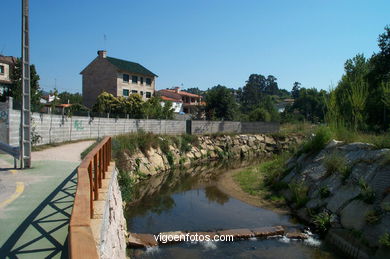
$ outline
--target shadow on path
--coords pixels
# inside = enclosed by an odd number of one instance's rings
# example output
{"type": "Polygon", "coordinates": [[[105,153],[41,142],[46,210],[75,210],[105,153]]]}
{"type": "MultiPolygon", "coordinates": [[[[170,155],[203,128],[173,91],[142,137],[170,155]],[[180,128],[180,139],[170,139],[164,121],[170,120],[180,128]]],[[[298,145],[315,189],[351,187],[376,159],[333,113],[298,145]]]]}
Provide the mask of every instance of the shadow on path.
{"type": "Polygon", "coordinates": [[[68,258],[68,247],[67,243],[68,227],[73,204],[77,181],[77,169],[75,169],[62,183],[58,185],[54,191],[47,196],[21,224],[8,239],[0,249],[0,258],[8,257],[11,258],[25,257],[30,258],[48,258],[55,257],[68,258]]]}

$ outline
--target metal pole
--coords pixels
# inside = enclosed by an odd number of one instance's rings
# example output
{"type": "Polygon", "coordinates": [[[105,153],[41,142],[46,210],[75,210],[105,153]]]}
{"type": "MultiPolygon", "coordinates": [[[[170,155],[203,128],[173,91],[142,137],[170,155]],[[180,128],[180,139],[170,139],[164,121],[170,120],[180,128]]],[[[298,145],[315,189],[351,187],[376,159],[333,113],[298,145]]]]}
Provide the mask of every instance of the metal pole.
{"type": "Polygon", "coordinates": [[[22,0],[22,59],[21,66],[22,76],[21,80],[22,86],[22,103],[21,112],[20,145],[20,151],[21,157],[20,162],[21,168],[29,168],[31,165],[31,151],[30,114],[31,110],[30,105],[30,72],[29,49],[29,0],[22,0]]]}

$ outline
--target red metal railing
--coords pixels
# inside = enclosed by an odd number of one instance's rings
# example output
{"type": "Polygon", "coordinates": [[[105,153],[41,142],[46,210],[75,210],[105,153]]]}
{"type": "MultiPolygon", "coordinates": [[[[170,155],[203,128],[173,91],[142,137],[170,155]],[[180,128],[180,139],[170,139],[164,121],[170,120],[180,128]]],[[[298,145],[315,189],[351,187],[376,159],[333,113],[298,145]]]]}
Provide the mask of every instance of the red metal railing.
{"type": "Polygon", "coordinates": [[[71,218],[69,228],[69,256],[72,258],[99,258],[98,253],[90,225],[91,219],[93,217],[94,207],[93,201],[99,199],[99,190],[102,186],[102,179],[106,178],[106,173],[111,160],[111,137],[105,137],[98,145],[91,150],[83,160],[78,168],[78,181],[71,218]]]}

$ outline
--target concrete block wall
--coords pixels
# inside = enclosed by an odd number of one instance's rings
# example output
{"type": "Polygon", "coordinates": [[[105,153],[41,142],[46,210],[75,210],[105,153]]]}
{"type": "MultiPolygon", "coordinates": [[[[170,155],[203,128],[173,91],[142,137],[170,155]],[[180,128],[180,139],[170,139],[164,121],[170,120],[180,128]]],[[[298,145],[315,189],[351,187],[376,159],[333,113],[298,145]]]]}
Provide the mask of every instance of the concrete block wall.
{"type": "MultiPolygon", "coordinates": [[[[96,138],[106,136],[110,136],[142,130],[146,132],[151,132],[157,134],[168,134],[172,135],[185,133],[186,127],[185,121],[163,120],[147,120],[125,119],[90,117],[75,116],[71,117],[56,115],[36,113],[32,113],[32,120],[31,124],[33,132],[41,137],[39,143],[40,144],[56,143],[73,140],[96,138]]],[[[16,110],[10,110],[9,123],[9,144],[17,146],[19,142],[20,111],[16,110]]]]}
{"type": "Polygon", "coordinates": [[[279,123],[275,122],[244,122],[222,121],[192,121],[191,130],[192,134],[209,134],[221,132],[224,133],[232,133],[253,134],[259,134],[277,132],[279,131],[279,123]]]}
{"type": "MultiPolygon", "coordinates": [[[[187,132],[186,121],[180,120],[168,120],[124,119],[74,116],[70,117],[60,115],[56,115],[37,113],[32,113],[31,118],[31,125],[33,134],[41,137],[37,145],[84,139],[88,139],[134,132],[141,130],[158,134],[179,135],[187,132]]],[[[191,121],[191,134],[232,133],[253,134],[270,133],[279,131],[279,123],[253,122],[212,121],[211,121],[191,121]]],[[[15,146],[19,146],[20,110],[4,109],[4,118],[2,122],[0,119],[0,141],[15,146]]]]}

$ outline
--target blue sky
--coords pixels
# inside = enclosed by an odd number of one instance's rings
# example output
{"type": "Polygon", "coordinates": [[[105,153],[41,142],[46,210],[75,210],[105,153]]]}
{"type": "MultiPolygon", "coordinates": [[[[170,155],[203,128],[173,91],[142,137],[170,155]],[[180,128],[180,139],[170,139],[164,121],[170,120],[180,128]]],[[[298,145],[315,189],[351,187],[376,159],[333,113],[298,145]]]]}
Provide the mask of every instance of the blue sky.
{"type": "MultiPolygon", "coordinates": [[[[160,89],[183,84],[183,88],[194,87],[206,89],[219,84],[234,88],[242,87],[250,74],[255,73],[266,75],[271,74],[278,78],[279,87],[290,90],[294,81],[302,82],[302,86],[328,89],[331,84],[336,85],[342,74],[344,62],[359,53],[369,56],[378,51],[377,42],[378,35],[383,32],[386,24],[390,24],[390,1],[386,0],[317,1],[313,0],[302,1],[256,0],[164,0],[154,1],[114,0],[110,1],[100,0],[30,0],[31,60],[36,66],[41,78],[40,83],[45,90],[53,89],[55,84],[60,91],[81,92],[81,76],[79,72],[91,61],[95,58],[97,50],[106,48],[109,56],[138,62],[159,75],[156,88],[160,89]]],[[[1,0],[1,10],[3,25],[0,41],[0,52],[4,55],[20,56],[20,20],[21,0],[1,0]]]]}

